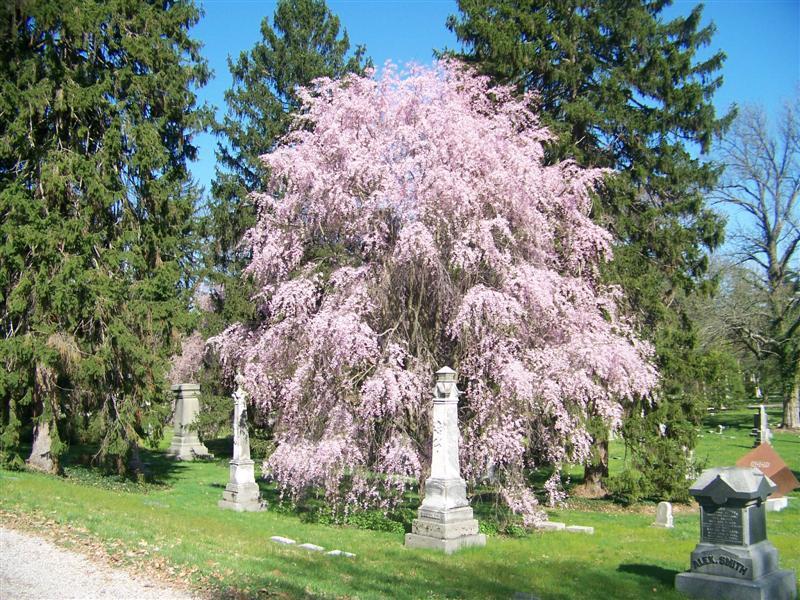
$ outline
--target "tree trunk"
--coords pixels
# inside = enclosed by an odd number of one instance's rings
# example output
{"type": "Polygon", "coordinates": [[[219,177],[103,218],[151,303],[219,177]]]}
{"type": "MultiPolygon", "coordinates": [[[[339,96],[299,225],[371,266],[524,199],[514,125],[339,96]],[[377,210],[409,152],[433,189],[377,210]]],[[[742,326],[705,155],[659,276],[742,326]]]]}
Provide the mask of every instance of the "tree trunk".
{"type": "Polygon", "coordinates": [[[33,431],[33,444],[30,456],[26,461],[26,463],[30,469],[54,474],[58,472],[58,459],[51,454],[52,440],[50,432],[51,425],[48,416],[44,414],[44,406],[40,399],[35,406],[35,423],[33,431]]]}
{"type": "Polygon", "coordinates": [[[608,439],[606,438],[595,440],[594,450],[591,462],[585,466],[584,477],[584,482],[581,488],[579,495],[586,497],[602,497],[606,495],[605,481],[609,473],[608,468],[609,460],[608,439]]]}
{"type": "Polygon", "coordinates": [[[793,380],[788,395],[784,399],[782,428],[796,429],[800,429],[800,358],[796,361],[793,380]]]}

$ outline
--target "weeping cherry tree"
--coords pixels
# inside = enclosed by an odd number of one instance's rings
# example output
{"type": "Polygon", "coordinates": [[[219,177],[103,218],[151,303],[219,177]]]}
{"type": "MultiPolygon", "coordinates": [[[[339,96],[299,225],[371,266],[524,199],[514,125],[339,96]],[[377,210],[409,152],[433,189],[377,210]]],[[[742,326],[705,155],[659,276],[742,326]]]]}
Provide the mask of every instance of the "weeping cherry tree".
{"type": "Polygon", "coordinates": [[[464,394],[460,403],[462,472],[470,485],[491,474],[498,497],[530,526],[544,517],[526,475],[535,467],[557,467],[545,486],[550,502],[562,497],[559,466],[588,459],[591,443],[588,421],[600,418],[613,428],[619,424],[625,402],[648,395],[657,383],[650,346],[636,338],[634,325],[619,312],[620,290],[599,283],[599,265],[612,256],[611,234],[589,220],[591,194],[606,173],[565,162],[545,167],[543,144],[552,136],[530,109],[534,96],[515,97],[509,87],[489,87],[488,81],[457,62],[441,61],[434,68],[411,67],[405,74],[388,64],[380,78],[348,75],[340,80],[321,79],[302,94],[303,108],[283,144],[262,158],[272,174],[268,189],[254,194],[258,221],[245,237],[254,257],[245,271],[257,282],[258,323],[234,325],[214,340],[229,376],[241,371],[246,391],[257,405],[260,421],[276,433],[276,449],[264,466],[292,498],[320,489],[336,507],[392,506],[411,482],[424,480],[431,458],[430,408],[433,371],[446,364],[458,369],[464,394]]]}

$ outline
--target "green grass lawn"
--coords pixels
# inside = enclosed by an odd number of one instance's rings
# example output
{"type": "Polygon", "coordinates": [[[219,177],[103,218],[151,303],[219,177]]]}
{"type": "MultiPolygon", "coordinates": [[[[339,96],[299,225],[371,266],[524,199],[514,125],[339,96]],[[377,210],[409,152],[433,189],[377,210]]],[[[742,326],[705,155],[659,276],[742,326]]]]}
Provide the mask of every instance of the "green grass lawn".
{"type": "MultiPolygon", "coordinates": [[[[486,548],[465,550],[451,556],[403,547],[403,535],[309,522],[274,506],[262,513],[240,514],[216,508],[228,478],[227,459],[204,463],[172,463],[157,453],[145,453],[161,483],[155,486],[114,485],[84,470],[68,471],[68,479],[25,472],[0,471],[0,510],[86,530],[80,534],[99,540],[124,563],[166,562],[196,585],[218,595],[235,597],[464,598],[509,598],[518,591],[534,594],[542,599],[680,597],[672,588],[675,574],[688,568],[689,554],[699,539],[698,513],[689,509],[678,511],[672,531],[652,527],[654,505],[640,505],[624,510],[604,501],[583,501],[570,508],[549,511],[553,520],[595,527],[595,534],[535,533],[520,537],[490,536],[486,548]],[[272,534],[356,553],[355,559],[332,557],[270,542],[272,534]]],[[[707,457],[709,466],[731,464],[751,447],[749,411],[710,416],[697,449],[697,457],[707,457]],[[707,433],[721,423],[727,427],[723,435],[707,433]]],[[[768,514],[768,537],[780,551],[782,567],[800,571],[800,494],[795,492],[787,510],[768,514]]],[[[797,473],[800,469],[800,436],[776,432],[774,447],[797,473]]]]}

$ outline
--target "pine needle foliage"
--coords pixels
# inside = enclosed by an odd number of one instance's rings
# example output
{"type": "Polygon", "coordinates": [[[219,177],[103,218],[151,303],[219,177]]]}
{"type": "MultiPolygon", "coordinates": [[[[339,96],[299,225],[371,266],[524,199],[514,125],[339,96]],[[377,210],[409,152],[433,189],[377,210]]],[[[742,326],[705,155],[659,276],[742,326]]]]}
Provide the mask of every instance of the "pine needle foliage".
{"type": "Polygon", "coordinates": [[[187,297],[196,246],[193,222],[198,192],[190,180],[186,163],[197,155],[191,137],[208,122],[208,110],[197,106],[195,91],[210,75],[197,43],[187,33],[201,15],[192,1],[100,0],[16,0],[0,8],[0,274],[0,392],[3,406],[0,445],[3,462],[20,462],[20,432],[33,425],[34,453],[39,436],[49,433],[52,442],[43,456],[30,456],[31,465],[43,458],[49,470],[57,470],[57,459],[72,436],[98,443],[97,460],[120,471],[138,470],[138,443],[158,438],[172,399],[163,379],[180,329],[188,325],[187,297]]]}

